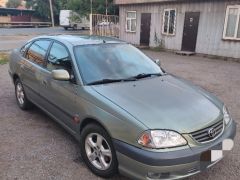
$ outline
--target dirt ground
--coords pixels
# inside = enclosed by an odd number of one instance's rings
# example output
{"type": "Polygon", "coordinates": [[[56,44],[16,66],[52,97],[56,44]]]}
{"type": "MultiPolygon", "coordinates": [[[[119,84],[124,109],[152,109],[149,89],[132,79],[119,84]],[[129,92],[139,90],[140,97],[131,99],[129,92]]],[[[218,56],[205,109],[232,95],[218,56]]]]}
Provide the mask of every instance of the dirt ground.
{"type": "MultiPolygon", "coordinates": [[[[0,180],[65,180],[69,179],[74,180],[79,180],[100,179],[92,174],[86,167],[79,156],[79,148],[77,142],[61,127],[42,112],[36,108],[27,112],[20,111],[16,104],[14,94],[14,88],[8,75],[8,65],[0,65],[0,180]]],[[[163,67],[166,71],[182,77],[189,80],[213,93],[226,103],[233,117],[238,124],[240,123],[240,63],[197,57],[190,57],[180,56],[168,53],[160,53],[149,51],[144,51],[149,55],[155,59],[160,59],[163,67]]],[[[238,126],[234,150],[218,164],[202,174],[194,176],[190,180],[210,179],[227,180],[235,180],[239,178],[240,174],[239,166],[240,164],[240,130],[238,126]]],[[[111,180],[122,180],[126,179],[125,177],[117,176],[111,180]]]]}

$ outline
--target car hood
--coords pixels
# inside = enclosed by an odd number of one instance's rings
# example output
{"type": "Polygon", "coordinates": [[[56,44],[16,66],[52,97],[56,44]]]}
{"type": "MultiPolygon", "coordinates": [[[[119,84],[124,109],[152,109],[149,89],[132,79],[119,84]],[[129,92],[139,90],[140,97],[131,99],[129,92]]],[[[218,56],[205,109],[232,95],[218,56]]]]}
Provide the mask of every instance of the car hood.
{"type": "Polygon", "coordinates": [[[117,83],[93,86],[94,90],[112,102],[126,111],[133,116],[139,121],[146,125],[150,129],[168,129],[177,131],[181,133],[189,133],[198,130],[211,124],[219,118],[221,114],[220,110],[209,97],[200,91],[197,90],[195,86],[192,86],[170,75],[166,75],[166,76],[150,78],[142,80],[131,82],[117,83]]]}

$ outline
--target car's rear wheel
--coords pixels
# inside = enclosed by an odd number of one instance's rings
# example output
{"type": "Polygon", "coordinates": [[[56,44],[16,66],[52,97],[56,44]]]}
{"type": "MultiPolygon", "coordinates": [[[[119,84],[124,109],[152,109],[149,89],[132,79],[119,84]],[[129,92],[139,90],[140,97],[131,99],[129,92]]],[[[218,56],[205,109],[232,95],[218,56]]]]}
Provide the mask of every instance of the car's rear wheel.
{"type": "Polygon", "coordinates": [[[73,27],[73,30],[77,30],[77,26],[76,23],[73,27]]]}
{"type": "Polygon", "coordinates": [[[83,159],[90,170],[95,174],[101,177],[103,177],[107,178],[111,177],[117,173],[118,165],[118,164],[115,151],[110,137],[107,133],[101,126],[95,124],[91,124],[86,126],[83,130],[81,134],[81,143],[80,141],[81,149],[81,154],[83,159]]]}
{"type": "Polygon", "coordinates": [[[23,110],[26,110],[30,108],[32,104],[31,103],[27,98],[27,97],[24,90],[23,86],[20,80],[21,79],[17,79],[15,82],[15,94],[18,106],[23,110]]]}

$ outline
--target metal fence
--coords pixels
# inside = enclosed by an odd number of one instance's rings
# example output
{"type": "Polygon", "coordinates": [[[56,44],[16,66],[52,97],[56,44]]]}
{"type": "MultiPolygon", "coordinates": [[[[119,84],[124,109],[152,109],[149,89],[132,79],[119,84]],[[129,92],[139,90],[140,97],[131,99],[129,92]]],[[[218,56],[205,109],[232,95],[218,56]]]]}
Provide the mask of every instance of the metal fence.
{"type": "Polygon", "coordinates": [[[106,36],[115,37],[119,37],[119,16],[111,15],[94,14],[90,14],[90,35],[106,36]]]}

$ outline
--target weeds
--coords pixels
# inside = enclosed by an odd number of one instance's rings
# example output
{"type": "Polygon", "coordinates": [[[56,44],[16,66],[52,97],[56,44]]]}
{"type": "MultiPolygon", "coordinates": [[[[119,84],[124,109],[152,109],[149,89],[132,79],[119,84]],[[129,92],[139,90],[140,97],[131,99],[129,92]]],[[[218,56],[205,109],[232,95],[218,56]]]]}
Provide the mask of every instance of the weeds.
{"type": "Polygon", "coordinates": [[[0,53],[0,65],[4,65],[4,64],[8,63],[8,54],[4,53],[0,53]]]}

